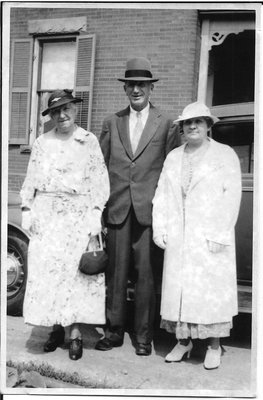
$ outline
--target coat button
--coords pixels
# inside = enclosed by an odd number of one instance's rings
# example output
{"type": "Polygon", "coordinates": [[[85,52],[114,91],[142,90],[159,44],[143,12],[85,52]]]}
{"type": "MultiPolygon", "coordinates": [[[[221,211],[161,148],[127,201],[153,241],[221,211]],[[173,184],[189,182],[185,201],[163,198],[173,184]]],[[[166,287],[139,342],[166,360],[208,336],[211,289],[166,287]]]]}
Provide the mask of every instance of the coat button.
{"type": "Polygon", "coordinates": [[[134,167],[136,163],[134,161],[133,163],[132,161],[131,166],[134,167]]]}

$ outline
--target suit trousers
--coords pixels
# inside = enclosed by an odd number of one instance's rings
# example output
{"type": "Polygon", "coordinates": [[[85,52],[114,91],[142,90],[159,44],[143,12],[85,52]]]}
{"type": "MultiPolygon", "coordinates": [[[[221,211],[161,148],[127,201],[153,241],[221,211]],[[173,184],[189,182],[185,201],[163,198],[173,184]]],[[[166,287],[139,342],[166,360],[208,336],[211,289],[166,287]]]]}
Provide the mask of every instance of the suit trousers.
{"type": "Polygon", "coordinates": [[[153,252],[154,244],[152,240],[152,226],[144,226],[139,223],[132,207],[123,223],[119,225],[108,225],[108,248],[109,264],[106,275],[107,283],[107,299],[106,312],[107,320],[105,336],[109,338],[115,339],[123,337],[126,319],[127,309],[127,285],[129,277],[133,275],[135,285],[134,302],[134,331],[136,339],[138,343],[150,343],[153,338],[153,327],[156,303],[153,271],[152,267],[153,263],[153,252]]]}

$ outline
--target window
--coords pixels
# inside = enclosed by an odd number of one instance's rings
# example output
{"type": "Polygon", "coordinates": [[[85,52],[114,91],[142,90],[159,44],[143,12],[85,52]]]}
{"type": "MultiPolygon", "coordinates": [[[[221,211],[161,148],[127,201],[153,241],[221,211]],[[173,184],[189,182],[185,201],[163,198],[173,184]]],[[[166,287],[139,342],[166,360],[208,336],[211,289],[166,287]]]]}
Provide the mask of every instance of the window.
{"type": "Polygon", "coordinates": [[[213,106],[249,102],[254,102],[254,71],[255,49],[255,32],[251,30],[247,30],[238,34],[229,34],[221,45],[217,46],[212,46],[209,56],[209,74],[208,79],[211,79],[213,83],[212,98],[210,101],[213,106]]]}
{"type": "Polygon", "coordinates": [[[57,87],[62,88],[69,87],[73,89],[74,85],[74,71],[75,67],[76,47],[76,42],[75,38],[66,41],[56,40],[49,42],[43,42],[42,47],[42,57],[41,80],[40,87],[41,85],[41,90],[52,90],[57,87]]]}
{"type": "Polygon", "coordinates": [[[239,157],[243,174],[249,174],[253,172],[254,125],[254,96],[255,64],[255,38],[254,15],[234,15],[226,17],[215,15],[202,20],[202,36],[198,98],[209,106],[212,113],[221,119],[212,129],[212,137],[218,141],[229,145],[235,150],[239,157]]]}
{"type": "Polygon", "coordinates": [[[42,61],[40,65],[38,94],[39,96],[39,107],[37,127],[37,136],[48,131],[53,128],[54,124],[47,114],[44,118],[41,114],[42,111],[47,108],[48,100],[51,91],[60,88],[74,89],[74,76],[76,52],[76,41],[74,37],[65,41],[59,39],[47,42],[43,41],[40,48],[41,52],[42,61]]]}
{"type": "Polygon", "coordinates": [[[241,168],[242,173],[253,173],[253,164],[254,160],[253,155],[254,129],[254,125],[253,121],[240,121],[237,119],[233,121],[234,122],[229,121],[216,124],[212,129],[212,137],[219,142],[230,145],[236,152],[239,157],[241,168]]]}
{"type": "Polygon", "coordinates": [[[59,88],[73,89],[75,95],[84,101],[80,104],[76,123],[85,129],[90,129],[94,67],[95,51],[95,35],[74,35],[52,36],[48,37],[42,36],[34,39],[14,40],[12,44],[11,82],[10,117],[10,131],[9,142],[15,144],[32,144],[37,136],[51,129],[54,125],[48,116],[43,117],[41,113],[46,108],[50,92],[59,88]]]}

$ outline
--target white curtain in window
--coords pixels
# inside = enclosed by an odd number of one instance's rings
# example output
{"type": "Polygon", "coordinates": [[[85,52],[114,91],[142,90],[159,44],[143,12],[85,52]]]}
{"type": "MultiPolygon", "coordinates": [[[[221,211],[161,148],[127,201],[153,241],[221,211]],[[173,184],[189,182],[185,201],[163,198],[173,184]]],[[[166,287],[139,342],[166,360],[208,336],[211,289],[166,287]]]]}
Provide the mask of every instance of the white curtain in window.
{"type": "Polygon", "coordinates": [[[74,76],[76,53],[76,42],[52,42],[43,44],[42,66],[41,77],[41,90],[53,90],[59,88],[65,88],[74,89],[74,76]]]}

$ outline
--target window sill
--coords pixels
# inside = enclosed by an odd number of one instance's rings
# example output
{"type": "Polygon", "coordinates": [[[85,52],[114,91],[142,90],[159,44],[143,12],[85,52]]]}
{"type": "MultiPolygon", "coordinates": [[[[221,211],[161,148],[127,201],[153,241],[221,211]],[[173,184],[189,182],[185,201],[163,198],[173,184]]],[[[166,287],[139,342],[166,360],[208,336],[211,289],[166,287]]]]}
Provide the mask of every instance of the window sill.
{"type": "Polygon", "coordinates": [[[31,145],[21,145],[20,148],[20,153],[22,154],[26,154],[31,153],[32,147],[31,145]]]}
{"type": "Polygon", "coordinates": [[[226,105],[210,106],[211,112],[213,112],[217,117],[222,118],[237,117],[243,117],[241,116],[249,117],[250,115],[251,120],[254,116],[254,102],[246,102],[248,103],[227,104],[226,105]]]}

